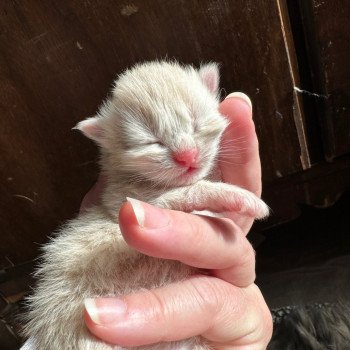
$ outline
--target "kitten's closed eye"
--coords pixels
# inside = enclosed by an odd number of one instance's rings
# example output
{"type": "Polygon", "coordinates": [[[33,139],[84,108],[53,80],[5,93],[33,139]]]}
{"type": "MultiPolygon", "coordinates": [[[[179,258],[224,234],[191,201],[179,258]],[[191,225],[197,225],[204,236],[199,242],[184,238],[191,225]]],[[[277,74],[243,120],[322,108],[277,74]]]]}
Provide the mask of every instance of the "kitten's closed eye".
{"type": "Polygon", "coordinates": [[[159,146],[166,147],[166,146],[163,142],[159,141],[157,141],[153,143],[159,146]]]}
{"type": "Polygon", "coordinates": [[[166,147],[164,143],[160,141],[155,140],[153,141],[148,141],[144,143],[140,144],[143,146],[147,146],[156,145],[163,147],[166,147]]]}

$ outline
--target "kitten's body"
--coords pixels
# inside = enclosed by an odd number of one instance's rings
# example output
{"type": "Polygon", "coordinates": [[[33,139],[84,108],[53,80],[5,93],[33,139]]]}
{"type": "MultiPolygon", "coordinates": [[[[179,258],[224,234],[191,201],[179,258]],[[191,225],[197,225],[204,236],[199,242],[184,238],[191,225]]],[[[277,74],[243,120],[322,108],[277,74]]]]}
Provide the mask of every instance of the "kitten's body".
{"type": "MultiPolygon", "coordinates": [[[[140,65],[127,72],[118,79],[112,96],[100,110],[98,117],[81,122],[78,127],[84,134],[93,139],[100,145],[102,170],[108,179],[101,206],[96,206],[65,225],[44,249],[43,261],[38,272],[39,282],[34,294],[29,300],[30,308],[25,332],[33,340],[35,350],[57,350],[61,349],[96,350],[125,349],[104,343],[92,336],[83,325],[83,298],[128,294],[143,289],[155,288],[183,279],[196,272],[196,268],[192,268],[175,261],[163,260],[145,256],[128,247],[120,232],[117,220],[117,214],[126,197],[133,197],[160,207],[186,211],[203,210],[207,209],[215,212],[236,211],[256,217],[265,217],[268,212],[266,205],[252,193],[232,185],[204,180],[209,174],[217,156],[220,138],[227,124],[218,111],[217,89],[218,85],[217,69],[215,65],[204,66],[198,71],[189,66],[182,67],[176,63],[157,62],[140,65]],[[187,168],[172,158],[175,151],[198,148],[198,155],[187,168]]],[[[141,349],[193,349],[200,350],[211,348],[200,336],[182,341],[146,346],[141,349]]]]}

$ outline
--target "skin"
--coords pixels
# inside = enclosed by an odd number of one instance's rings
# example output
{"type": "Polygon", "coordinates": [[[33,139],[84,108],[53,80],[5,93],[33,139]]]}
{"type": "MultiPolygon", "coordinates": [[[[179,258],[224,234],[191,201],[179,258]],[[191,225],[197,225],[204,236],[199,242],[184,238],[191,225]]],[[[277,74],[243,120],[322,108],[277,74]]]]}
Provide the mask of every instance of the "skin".
{"type": "MultiPolygon", "coordinates": [[[[128,244],[142,253],[156,257],[178,260],[190,266],[202,267],[208,273],[194,276],[184,281],[172,284],[162,288],[116,298],[101,298],[95,299],[99,321],[96,324],[85,309],[85,321],[88,328],[94,335],[109,343],[127,346],[138,346],[164,341],[172,341],[200,335],[209,340],[216,350],[265,350],[272,334],[272,324],[271,315],[259,289],[254,283],[255,277],[255,253],[246,236],[252,226],[253,220],[235,213],[229,215],[232,220],[212,218],[156,208],[146,203],[140,202],[146,218],[142,227],[138,224],[132,205],[127,201],[120,210],[119,215],[120,226],[124,237],[128,244]]],[[[220,165],[223,181],[241,186],[261,196],[261,170],[257,137],[255,131],[251,107],[243,98],[229,96],[220,104],[220,111],[232,122],[223,137],[223,154],[220,165]]],[[[104,183],[101,178],[83,200],[82,211],[97,201],[104,183]]]]}

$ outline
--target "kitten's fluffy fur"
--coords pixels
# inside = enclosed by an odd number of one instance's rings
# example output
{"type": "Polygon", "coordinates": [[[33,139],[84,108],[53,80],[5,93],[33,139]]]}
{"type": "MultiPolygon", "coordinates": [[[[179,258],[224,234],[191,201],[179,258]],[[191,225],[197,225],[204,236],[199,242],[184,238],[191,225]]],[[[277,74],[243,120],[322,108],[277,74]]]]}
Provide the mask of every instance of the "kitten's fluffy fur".
{"type": "MultiPolygon", "coordinates": [[[[191,212],[206,209],[214,212],[237,211],[260,219],[268,214],[268,207],[253,194],[236,186],[204,180],[209,174],[217,157],[220,138],[228,123],[218,110],[218,67],[214,64],[203,65],[199,70],[173,62],[152,62],[138,65],[122,74],[117,80],[111,96],[101,108],[97,116],[79,123],[77,128],[100,145],[102,170],[108,179],[101,206],[95,207],[66,224],[45,247],[41,266],[37,273],[39,281],[34,293],[29,300],[30,309],[25,333],[35,341],[35,350],[62,350],[72,349],[96,350],[125,349],[121,347],[109,345],[93,337],[83,325],[83,299],[89,297],[119,295],[157,287],[186,278],[197,270],[175,261],[163,260],[145,256],[128,247],[121,235],[117,221],[118,210],[127,196],[139,199],[161,207],[191,212]],[[189,174],[171,158],[171,152],[196,146],[199,152],[196,166],[198,170],[189,174]]],[[[142,349],[210,349],[209,345],[199,336],[188,340],[142,347],[142,349]]]]}

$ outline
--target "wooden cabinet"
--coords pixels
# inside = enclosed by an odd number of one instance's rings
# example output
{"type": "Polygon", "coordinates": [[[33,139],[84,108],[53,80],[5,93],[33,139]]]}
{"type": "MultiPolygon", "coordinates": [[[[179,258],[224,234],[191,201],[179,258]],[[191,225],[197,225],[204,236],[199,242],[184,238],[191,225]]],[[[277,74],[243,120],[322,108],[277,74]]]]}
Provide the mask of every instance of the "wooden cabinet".
{"type": "MultiPolygon", "coordinates": [[[[20,2],[4,1],[0,3],[0,100],[1,116],[0,141],[1,155],[0,170],[1,178],[0,189],[1,199],[0,222],[3,238],[0,253],[16,263],[30,259],[37,255],[39,244],[43,243],[54,228],[77,213],[82,196],[94,182],[98,172],[96,164],[97,152],[94,145],[70,129],[80,120],[94,113],[111,86],[116,75],[138,61],[167,58],[197,65],[206,61],[216,61],[221,64],[223,96],[232,91],[244,91],[253,99],[254,117],[260,142],[266,196],[275,213],[274,222],[285,220],[297,214],[297,202],[323,201],[316,187],[313,191],[304,189],[337,169],[335,163],[329,167],[324,161],[350,152],[349,132],[350,128],[348,111],[349,103],[349,34],[344,27],[350,6],[340,1],[325,2],[311,1],[289,2],[281,0],[271,1],[236,0],[137,0],[129,2],[112,0],[83,1],[59,0],[38,1],[24,0],[20,2]],[[317,69],[305,70],[299,68],[301,60],[298,49],[304,46],[303,57],[313,67],[317,58],[317,69]],[[301,34],[295,34],[294,15],[302,26],[301,34]],[[303,86],[306,80],[314,85],[303,86]],[[326,96],[318,99],[313,93],[326,96]],[[331,4],[337,3],[336,12],[331,4]],[[335,21],[332,16],[342,20],[335,21]]],[[[350,181],[344,180],[337,188],[328,190],[337,193],[347,187],[350,181]]],[[[342,172],[348,174],[349,163],[342,162],[342,172]]]]}

